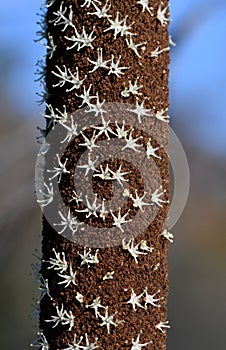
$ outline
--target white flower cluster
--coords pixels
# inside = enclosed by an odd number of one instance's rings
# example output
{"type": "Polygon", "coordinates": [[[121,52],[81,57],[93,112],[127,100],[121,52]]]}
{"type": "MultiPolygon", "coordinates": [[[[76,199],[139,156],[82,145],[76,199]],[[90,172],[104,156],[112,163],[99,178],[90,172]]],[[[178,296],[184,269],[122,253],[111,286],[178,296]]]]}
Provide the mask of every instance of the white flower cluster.
{"type": "Polygon", "coordinates": [[[148,251],[149,252],[153,252],[154,248],[150,247],[147,246],[146,241],[143,240],[136,245],[134,247],[134,238],[132,238],[126,243],[124,238],[122,241],[122,249],[128,251],[134,259],[137,264],[138,264],[138,260],[137,260],[140,255],[146,255],[148,251]],[[138,250],[141,249],[142,251],[138,250]]]}
{"type": "Polygon", "coordinates": [[[147,293],[148,288],[146,288],[144,292],[142,292],[139,296],[138,294],[137,296],[132,287],[132,291],[130,299],[125,303],[130,304],[131,304],[133,308],[134,311],[136,311],[136,306],[147,309],[147,305],[151,305],[155,307],[160,307],[160,305],[155,303],[163,299],[163,297],[161,298],[156,298],[156,295],[160,293],[160,290],[153,294],[152,295],[147,293]],[[143,296],[145,293],[144,302],[145,300],[145,305],[143,306],[141,305],[140,300],[143,296]]]}
{"type": "Polygon", "coordinates": [[[60,310],[58,306],[56,306],[56,316],[51,316],[51,319],[47,320],[44,321],[49,322],[51,322],[55,324],[51,327],[54,328],[60,324],[65,325],[69,325],[69,329],[67,330],[71,331],[74,326],[74,318],[75,318],[72,312],[73,311],[67,311],[64,309],[64,305],[62,303],[60,310]]]}

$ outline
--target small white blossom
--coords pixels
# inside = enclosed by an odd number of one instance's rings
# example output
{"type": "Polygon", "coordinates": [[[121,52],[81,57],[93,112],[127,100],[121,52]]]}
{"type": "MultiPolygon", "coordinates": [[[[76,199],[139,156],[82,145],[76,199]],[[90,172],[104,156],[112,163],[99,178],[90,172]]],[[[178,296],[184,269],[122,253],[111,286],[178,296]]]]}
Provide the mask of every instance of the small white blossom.
{"type": "Polygon", "coordinates": [[[93,162],[91,159],[91,155],[89,153],[88,157],[88,161],[87,164],[82,165],[78,165],[77,168],[85,169],[85,175],[86,177],[89,173],[89,171],[97,171],[97,169],[95,167],[95,163],[97,162],[98,158],[97,156],[96,158],[93,162]]]}
{"type": "Polygon", "coordinates": [[[112,279],[113,279],[114,271],[110,272],[107,272],[105,276],[104,275],[103,280],[112,279]]]}
{"type": "Polygon", "coordinates": [[[156,58],[157,57],[162,53],[170,50],[169,47],[163,48],[161,51],[158,46],[154,51],[151,52],[151,57],[156,58]]]}
{"type": "Polygon", "coordinates": [[[83,146],[87,147],[91,152],[94,147],[100,147],[95,143],[97,138],[98,138],[95,134],[95,130],[92,136],[91,139],[89,139],[81,132],[82,135],[85,140],[85,142],[84,143],[80,143],[79,146],[83,146]]]}
{"type": "Polygon", "coordinates": [[[66,158],[64,163],[62,163],[59,157],[59,154],[56,154],[58,162],[58,167],[54,166],[54,170],[47,170],[47,172],[51,172],[55,174],[50,178],[48,179],[51,180],[59,175],[58,183],[60,183],[62,176],[62,174],[69,173],[71,172],[66,169],[66,164],[68,159],[66,158]]]}
{"type": "Polygon", "coordinates": [[[53,55],[57,48],[57,45],[54,44],[53,38],[48,32],[48,43],[45,43],[44,46],[47,50],[47,56],[50,58],[48,59],[52,59],[53,55]]]}
{"type": "Polygon", "coordinates": [[[143,200],[145,197],[147,193],[145,192],[143,196],[141,197],[140,198],[137,192],[137,190],[135,190],[135,193],[136,197],[133,197],[132,193],[130,196],[130,198],[131,198],[133,202],[133,206],[136,208],[139,208],[143,213],[144,209],[143,211],[143,206],[149,206],[150,204],[151,203],[145,202],[143,200]]]}
{"type": "Polygon", "coordinates": [[[104,308],[105,310],[105,307],[101,304],[100,299],[100,297],[96,297],[98,298],[94,299],[92,304],[86,305],[86,308],[92,308],[94,309],[96,318],[98,317],[98,308],[104,308]]]}
{"type": "Polygon", "coordinates": [[[94,61],[88,58],[87,58],[89,62],[93,64],[94,66],[94,68],[90,71],[89,72],[89,73],[93,73],[95,71],[99,68],[104,68],[108,69],[107,63],[111,61],[111,59],[109,60],[103,61],[103,52],[102,54],[103,49],[101,48],[97,48],[98,52],[98,56],[97,61],[94,61]]]}
{"type": "Polygon", "coordinates": [[[79,70],[77,66],[76,68],[76,75],[72,74],[70,70],[71,69],[68,69],[70,76],[68,80],[68,82],[72,84],[73,86],[69,89],[65,90],[68,92],[70,92],[75,89],[79,89],[83,83],[87,76],[85,75],[84,79],[79,79],[79,70]]]}
{"type": "Polygon", "coordinates": [[[142,147],[142,145],[136,143],[138,140],[142,138],[141,136],[137,138],[133,138],[132,134],[132,130],[129,135],[129,138],[125,137],[126,145],[121,149],[123,150],[127,148],[131,149],[139,153],[141,151],[137,148],[142,147]]]}
{"type": "Polygon", "coordinates": [[[149,141],[147,143],[147,149],[146,154],[147,152],[147,157],[149,160],[152,155],[153,157],[161,159],[162,158],[155,153],[155,152],[161,148],[159,147],[154,148],[151,144],[151,139],[149,139],[149,141]]]}
{"type": "Polygon", "coordinates": [[[92,204],[89,201],[87,196],[85,196],[86,200],[86,204],[87,204],[86,208],[81,210],[77,209],[75,210],[78,212],[83,213],[87,213],[86,216],[86,218],[88,218],[93,215],[98,218],[97,211],[100,207],[101,205],[99,204],[98,206],[96,203],[97,199],[96,195],[95,198],[92,204]]]}
{"type": "Polygon", "coordinates": [[[94,5],[95,2],[99,4],[100,4],[102,3],[98,0],[85,0],[83,4],[82,3],[81,7],[87,6],[85,7],[90,7],[90,5],[94,5]]]}
{"type": "Polygon", "coordinates": [[[163,329],[165,328],[170,328],[170,325],[168,325],[169,321],[164,321],[166,322],[161,322],[155,326],[155,327],[163,333],[167,332],[163,329]]]}
{"type": "Polygon", "coordinates": [[[108,18],[112,16],[108,14],[109,9],[111,8],[111,3],[108,7],[108,4],[109,0],[107,0],[105,5],[101,8],[99,8],[94,2],[93,5],[95,7],[96,11],[94,12],[89,12],[87,13],[91,15],[95,15],[99,18],[108,18]]]}
{"type": "Polygon", "coordinates": [[[63,325],[65,325],[69,324],[69,331],[71,331],[74,325],[74,317],[71,311],[69,311],[69,314],[65,309],[64,311],[64,306],[63,303],[60,310],[58,306],[56,306],[56,310],[57,316],[51,316],[52,319],[48,320],[44,320],[47,322],[51,322],[56,323],[51,327],[54,328],[60,323],[63,325]]]}
{"type": "MultiPolygon", "coordinates": [[[[61,218],[62,219],[60,223],[55,223],[52,225],[57,226],[61,226],[63,227],[61,231],[58,231],[59,235],[60,234],[66,230],[67,228],[71,230],[73,235],[77,231],[80,225],[82,225],[82,223],[76,220],[77,219],[72,216],[71,218],[70,210],[70,208],[67,215],[67,216],[64,217],[62,213],[59,210],[58,212],[61,218]]],[[[81,229],[84,230],[84,229],[85,228],[81,229]]]]}
{"type": "Polygon", "coordinates": [[[60,79],[58,83],[53,85],[53,87],[63,87],[67,81],[68,82],[70,79],[70,75],[68,73],[67,68],[64,64],[62,69],[58,66],[57,65],[55,66],[58,71],[59,72],[52,71],[52,75],[53,74],[60,79]]]}
{"type": "Polygon", "coordinates": [[[161,234],[164,238],[165,238],[171,243],[173,243],[174,235],[165,229],[164,230],[161,234]]]}
{"type": "Polygon", "coordinates": [[[83,29],[82,34],[79,34],[75,28],[76,37],[74,34],[72,37],[69,37],[65,36],[66,39],[73,42],[73,45],[69,47],[67,47],[67,51],[68,50],[72,49],[77,46],[77,51],[81,51],[79,50],[85,47],[89,47],[93,49],[94,48],[92,44],[93,41],[95,40],[96,36],[93,37],[94,29],[95,31],[95,26],[93,27],[93,31],[89,34],[86,33],[85,28],[83,25],[83,29]]]}
{"type": "Polygon", "coordinates": [[[121,214],[121,208],[119,208],[118,212],[118,216],[114,215],[114,214],[111,209],[111,213],[114,221],[113,224],[113,226],[115,226],[121,230],[123,233],[124,231],[122,227],[123,224],[131,221],[132,220],[127,220],[125,219],[129,212],[128,210],[122,217],[121,214]]]}
{"type": "Polygon", "coordinates": [[[95,177],[99,177],[103,180],[110,180],[112,179],[110,175],[110,172],[108,164],[107,163],[104,171],[102,164],[101,166],[100,164],[100,174],[98,174],[92,175],[95,177]]]}
{"type": "Polygon", "coordinates": [[[145,240],[141,240],[140,245],[140,249],[141,249],[148,252],[153,252],[154,250],[154,248],[153,247],[149,247],[147,244],[147,241],[145,240]]]}
{"type": "Polygon", "coordinates": [[[98,312],[98,317],[100,317],[101,318],[103,322],[99,325],[102,326],[106,326],[107,328],[108,334],[110,334],[110,325],[112,325],[117,326],[118,324],[113,321],[114,317],[117,313],[117,310],[112,316],[108,315],[108,305],[105,309],[105,314],[104,316],[102,315],[98,312]]]}
{"type": "Polygon", "coordinates": [[[149,114],[153,111],[150,109],[148,109],[144,108],[144,106],[145,98],[139,106],[139,103],[137,99],[136,104],[136,108],[131,110],[129,109],[127,109],[127,110],[136,114],[137,114],[138,120],[140,124],[141,122],[141,117],[144,116],[151,116],[151,114],[149,114]]]}
{"type": "Polygon", "coordinates": [[[126,243],[125,244],[125,239],[122,240],[122,247],[124,250],[128,250],[128,251],[132,256],[137,264],[138,262],[137,257],[138,259],[139,255],[145,255],[148,253],[139,251],[139,247],[140,243],[138,243],[135,247],[134,244],[134,238],[132,238],[126,243]]]}
{"type": "Polygon", "coordinates": [[[162,200],[160,197],[166,192],[165,190],[162,192],[160,192],[162,187],[161,185],[160,188],[155,190],[151,196],[151,202],[154,204],[159,205],[157,206],[162,207],[162,204],[160,203],[169,203],[168,199],[167,201],[162,200]]]}
{"type": "Polygon", "coordinates": [[[102,114],[101,118],[102,116],[102,126],[95,126],[91,125],[91,127],[97,130],[99,130],[99,132],[97,136],[98,137],[104,133],[108,139],[109,141],[110,139],[109,133],[114,134],[113,130],[109,127],[110,120],[106,121],[105,120],[102,114]]]}
{"type": "Polygon", "coordinates": [[[44,181],[44,185],[46,189],[46,193],[44,190],[40,189],[39,188],[39,193],[41,194],[43,198],[36,201],[39,203],[40,203],[41,207],[44,207],[51,203],[53,200],[53,195],[54,197],[53,190],[53,186],[51,182],[49,187],[44,181]]]}
{"type": "Polygon", "coordinates": [[[108,212],[105,208],[105,199],[103,199],[100,210],[100,217],[105,221],[106,216],[108,213],[108,212]]]}
{"type": "Polygon", "coordinates": [[[131,297],[130,297],[129,301],[125,302],[128,304],[131,304],[133,308],[134,311],[136,311],[136,306],[143,308],[143,306],[139,303],[139,299],[143,296],[144,292],[139,295],[135,295],[137,294],[133,292],[135,291],[132,289],[131,297]]]}
{"type": "Polygon", "coordinates": [[[123,26],[122,24],[120,32],[121,36],[122,36],[126,35],[124,36],[130,35],[130,38],[132,35],[136,35],[134,34],[129,31],[133,25],[135,23],[133,22],[129,25],[126,24],[126,23],[128,16],[127,14],[123,20],[123,26]]]}
{"type": "Polygon", "coordinates": [[[162,109],[161,111],[157,111],[154,116],[155,116],[155,118],[161,121],[166,122],[168,123],[170,118],[169,115],[166,115],[165,117],[164,113],[168,112],[168,108],[164,109],[166,110],[162,109]]]}
{"type": "Polygon", "coordinates": [[[126,73],[122,72],[123,69],[127,69],[130,67],[119,67],[119,64],[121,59],[121,55],[120,54],[117,62],[114,62],[114,56],[112,53],[111,66],[110,64],[108,75],[113,74],[114,74],[118,77],[120,77],[121,74],[125,74],[126,73]]]}
{"type": "Polygon", "coordinates": [[[83,337],[82,335],[77,343],[76,337],[77,339],[77,335],[75,333],[74,338],[74,339],[72,343],[67,345],[69,345],[69,347],[62,349],[65,350],[76,350],[83,349],[82,345],[81,347],[80,344],[81,342],[83,338],[83,337]]]}
{"type": "Polygon", "coordinates": [[[125,130],[125,122],[124,119],[121,127],[120,127],[117,122],[118,121],[115,121],[116,127],[116,131],[115,135],[120,139],[122,138],[126,138],[127,134],[128,134],[129,130],[125,130]]]}
{"type": "Polygon", "coordinates": [[[157,18],[160,22],[162,26],[165,26],[169,20],[166,16],[166,12],[168,8],[168,6],[166,6],[163,10],[161,6],[162,6],[161,3],[160,5],[157,12],[157,18]]]}
{"type": "Polygon", "coordinates": [[[82,197],[82,193],[81,193],[78,195],[75,190],[73,190],[74,196],[72,196],[71,200],[68,202],[75,201],[76,201],[77,206],[79,203],[80,202],[82,202],[81,195],[82,197]]]}
{"type": "Polygon", "coordinates": [[[136,4],[139,4],[143,6],[142,12],[144,12],[146,10],[151,14],[149,15],[153,16],[153,13],[150,11],[153,10],[153,7],[150,7],[149,9],[149,0],[140,0],[136,2],[138,3],[136,4]]]}
{"type": "Polygon", "coordinates": [[[145,343],[141,344],[140,341],[140,334],[139,334],[136,340],[132,339],[132,346],[131,350],[140,350],[144,347],[145,347],[151,343],[152,343],[152,341],[145,343]]]}
{"type": "Polygon", "coordinates": [[[155,307],[160,307],[160,305],[155,303],[157,302],[163,299],[164,298],[155,298],[156,295],[160,293],[160,290],[159,290],[155,293],[151,295],[147,293],[148,288],[146,288],[145,291],[145,309],[147,309],[147,305],[150,304],[155,307]]]}
{"type": "Polygon", "coordinates": [[[130,36],[129,41],[126,37],[126,43],[128,47],[129,48],[133,50],[136,55],[140,58],[141,58],[141,56],[138,51],[138,47],[142,46],[143,45],[147,44],[147,42],[144,42],[136,44],[133,41],[132,36],[130,36]]]}
{"type": "Polygon", "coordinates": [[[61,30],[64,31],[68,28],[66,27],[74,27],[73,20],[73,12],[71,4],[69,7],[70,11],[68,16],[67,18],[66,13],[68,9],[66,6],[63,10],[63,7],[64,3],[62,2],[60,6],[60,8],[57,12],[53,12],[54,15],[56,16],[55,19],[54,19],[49,22],[54,23],[54,25],[64,25],[64,28],[61,30]]]}
{"type": "Polygon", "coordinates": [[[78,302],[82,304],[84,300],[84,298],[82,294],[78,292],[77,293],[75,297],[78,302]]]}
{"type": "Polygon", "coordinates": [[[81,262],[81,266],[85,264],[87,264],[88,268],[90,267],[90,264],[94,264],[99,263],[99,261],[97,255],[99,250],[98,249],[95,251],[95,255],[93,255],[92,256],[91,251],[90,247],[88,251],[86,251],[86,248],[84,248],[84,252],[82,255],[79,251],[78,253],[82,261],[81,262]]]}
{"type": "Polygon", "coordinates": [[[71,122],[70,126],[66,125],[65,123],[61,123],[63,127],[67,130],[68,130],[66,137],[60,142],[62,143],[66,142],[70,142],[72,138],[78,135],[77,128],[78,128],[77,124],[74,123],[74,119],[72,115],[71,117],[71,122]]]}
{"type": "Polygon", "coordinates": [[[102,101],[104,102],[100,102],[99,98],[99,94],[97,92],[96,97],[96,102],[95,104],[89,103],[89,110],[85,110],[86,113],[90,113],[94,112],[96,117],[97,116],[100,114],[102,117],[103,113],[106,113],[106,111],[102,108],[105,103],[105,100],[102,101]]]}
{"type": "Polygon", "coordinates": [[[90,90],[92,86],[92,85],[91,83],[89,87],[87,91],[85,86],[83,87],[84,91],[83,94],[79,95],[76,94],[76,96],[82,99],[82,104],[78,106],[81,107],[85,104],[89,105],[91,100],[92,99],[97,97],[95,96],[90,96],[90,90]]]}
{"type": "Polygon", "coordinates": [[[120,34],[124,20],[119,21],[119,12],[117,12],[115,20],[113,20],[109,18],[108,19],[109,23],[112,25],[103,31],[106,32],[110,30],[113,30],[114,32],[114,39],[116,39],[117,35],[120,34]]]}
{"type": "Polygon", "coordinates": [[[51,300],[53,299],[50,294],[48,282],[48,279],[44,279],[42,276],[40,280],[41,283],[39,287],[38,286],[38,290],[41,292],[41,296],[38,303],[39,304],[40,302],[44,297],[46,294],[51,300]]]}
{"type": "Polygon", "coordinates": [[[121,172],[122,165],[120,165],[116,172],[115,172],[110,169],[109,168],[109,172],[113,175],[112,176],[111,180],[117,180],[122,187],[123,185],[122,181],[128,181],[128,179],[126,179],[123,177],[131,172],[121,172]]]}
{"type": "Polygon", "coordinates": [[[49,267],[48,268],[48,269],[52,269],[52,268],[57,271],[61,271],[59,272],[62,273],[66,271],[68,267],[68,266],[67,262],[65,258],[65,254],[64,252],[60,253],[61,252],[56,252],[55,248],[53,248],[53,251],[55,255],[55,258],[50,258],[49,262],[51,266],[49,267]],[[62,258],[61,256],[62,253],[62,258]]]}
{"type": "Polygon", "coordinates": [[[94,343],[90,343],[88,339],[87,333],[85,333],[86,343],[86,345],[81,347],[83,350],[93,350],[99,347],[97,344],[98,338],[95,338],[95,342],[94,343]]]}
{"type": "Polygon", "coordinates": [[[47,340],[45,336],[42,332],[37,332],[38,338],[39,339],[37,339],[31,344],[29,345],[32,347],[36,347],[40,349],[41,347],[41,350],[49,350],[49,345],[47,340]]]}
{"type": "Polygon", "coordinates": [[[75,281],[76,273],[78,272],[73,272],[71,264],[70,265],[69,275],[63,274],[58,273],[58,275],[64,280],[60,282],[57,283],[60,284],[65,284],[65,288],[66,288],[71,284],[69,283],[74,283],[72,284],[77,285],[75,281]]]}
{"type": "Polygon", "coordinates": [[[122,96],[125,97],[129,97],[131,92],[134,95],[141,95],[143,94],[137,91],[143,87],[143,85],[139,86],[137,85],[138,77],[137,77],[133,85],[130,79],[129,82],[129,88],[125,88],[121,93],[122,96]]]}
{"type": "Polygon", "coordinates": [[[55,125],[57,122],[61,123],[61,124],[66,122],[67,120],[68,114],[66,110],[66,106],[64,104],[63,107],[64,108],[63,112],[61,111],[57,108],[55,108],[56,112],[54,110],[51,104],[46,104],[47,109],[48,107],[49,112],[46,112],[49,114],[44,114],[44,117],[48,119],[52,119],[51,120],[55,125]]]}

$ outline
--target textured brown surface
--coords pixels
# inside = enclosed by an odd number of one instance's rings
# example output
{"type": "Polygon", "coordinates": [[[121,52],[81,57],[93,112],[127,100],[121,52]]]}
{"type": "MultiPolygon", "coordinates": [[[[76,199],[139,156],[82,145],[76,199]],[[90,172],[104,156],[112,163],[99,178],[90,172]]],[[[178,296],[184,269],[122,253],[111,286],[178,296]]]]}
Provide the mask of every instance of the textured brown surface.
{"type": "MultiPolygon", "coordinates": [[[[129,253],[120,246],[100,249],[98,253],[99,263],[93,265],[89,268],[85,264],[80,268],[80,259],[77,252],[83,252],[83,247],[67,240],[54,231],[43,217],[43,231],[42,254],[43,260],[47,261],[54,256],[52,249],[55,248],[57,252],[64,252],[68,262],[72,264],[73,271],[77,271],[76,280],[77,286],[70,284],[67,289],[57,283],[61,280],[53,269],[48,269],[48,263],[42,262],[42,275],[48,279],[50,292],[52,299],[45,295],[41,302],[40,325],[49,343],[49,350],[64,349],[73,341],[75,333],[78,339],[87,333],[90,341],[94,341],[97,336],[99,348],[105,350],[132,349],[132,341],[140,334],[140,343],[154,341],[144,349],[160,350],[165,348],[166,336],[154,327],[161,321],[166,321],[167,315],[168,276],[167,269],[167,241],[162,238],[161,234],[167,215],[168,204],[164,204],[159,210],[154,222],[150,225],[146,231],[135,237],[135,244],[143,239],[147,240],[148,246],[154,247],[154,252],[139,256],[137,265],[129,253]],[[96,297],[100,297],[102,305],[109,306],[108,310],[110,315],[118,311],[113,321],[125,320],[116,327],[110,325],[110,335],[105,327],[100,327],[100,321],[96,317],[93,309],[85,308],[85,304],[91,304],[96,297]],[[130,299],[132,287],[137,295],[141,294],[147,286],[149,294],[161,291],[157,296],[164,298],[158,303],[162,306],[158,308],[149,305],[147,309],[138,307],[135,312],[130,304],[125,303],[130,299]],[[73,328],[70,332],[67,326],[59,325],[52,329],[53,323],[47,323],[51,316],[56,314],[55,306],[63,304],[66,310],[71,310],[76,320],[73,328]],[[109,271],[114,271],[114,279],[103,280],[104,275],[109,271]],[[84,301],[81,305],[75,298],[77,291],[84,296],[84,301]],[[159,267],[155,269],[157,263],[159,267]]],[[[116,12],[120,12],[120,18],[128,17],[128,24],[134,21],[133,30],[140,39],[135,42],[142,42],[147,41],[146,48],[140,59],[126,46],[125,39],[119,36],[114,40],[112,31],[103,32],[108,26],[108,19],[99,19],[95,16],[86,15],[92,8],[81,8],[82,1],[64,1],[65,6],[72,4],[74,15],[73,20],[79,32],[85,27],[89,34],[95,24],[97,37],[93,43],[95,49],[85,48],[78,51],[65,49],[68,42],[64,39],[64,35],[70,36],[74,32],[70,29],[61,32],[62,26],[48,25],[48,32],[52,35],[57,48],[51,59],[47,59],[47,69],[46,80],[49,96],[47,100],[53,107],[62,110],[62,106],[66,105],[68,113],[75,111],[82,102],[74,93],[78,91],[65,92],[71,85],[66,84],[62,87],[51,87],[59,81],[51,72],[56,66],[66,65],[74,74],[78,66],[81,79],[87,74],[86,87],[92,84],[91,95],[98,93],[101,101],[116,102],[136,103],[135,95],[123,99],[121,92],[131,79],[134,81],[139,75],[139,84],[144,86],[142,90],[143,95],[149,98],[145,108],[155,107],[156,111],[168,108],[168,75],[169,53],[165,52],[155,58],[151,58],[151,53],[158,46],[162,48],[168,47],[168,28],[162,26],[155,16],[151,17],[147,11],[143,12],[141,5],[137,5],[137,0],[126,1],[118,0],[110,1],[112,6],[109,12],[115,19],[116,12]],[[128,72],[120,78],[111,75],[107,75],[108,71],[104,69],[99,69],[92,74],[87,72],[94,67],[86,59],[96,60],[98,46],[103,48],[104,60],[111,59],[111,54],[122,56],[119,66],[130,66],[128,72]]],[[[164,151],[160,151],[163,161],[157,161],[161,174],[164,189],[168,190],[168,163],[164,151]]],[[[57,1],[48,9],[47,20],[51,20],[55,17],[52,13],[58,10],[61,2],[57,1]]],[[[69,186],[70,180],[65,177],[61,186],[65,203],[67,202],[67,189],[65,194],[64,188],[69,186]]],[[[153,15],[157,12],[160,2],[151,0],[148,5],[153,7],[153,15]]],[[[138,188],[141,195],[144,189],[136,180],[132,184],[133,188],[138,188]]],[[[167,7],[167,1],[162,1],[162,8],[167,7]]],[[[110,189],[106,188],[104,194],[106,198],[110,189]]],[[[104,314],[104,309],[99,309],[100,313],[104,314]]],[[[166,140],[168,131],[164,131],[166,140]]],[[[144,305],[144,298],[139,301],[144,305]]]]}

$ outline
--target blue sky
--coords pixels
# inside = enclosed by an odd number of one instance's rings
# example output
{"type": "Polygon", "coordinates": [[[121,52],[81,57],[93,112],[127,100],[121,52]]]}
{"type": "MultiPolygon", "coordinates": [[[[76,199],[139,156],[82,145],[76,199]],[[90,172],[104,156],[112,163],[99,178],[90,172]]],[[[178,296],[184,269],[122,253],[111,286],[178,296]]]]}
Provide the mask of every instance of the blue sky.
{"type": "MultiPolygon", "coordinates": [[[[222,0],[185,0],[181,1],[171,0],[171,16],[173,20],[169,30],[177,37],[180,31],[184,32],[184,36],[180,37],[177,47],[172,52],[170,84],[171,92],[171,111],[173,124],[186,124],[188,136],[194,137],[194,141],[216,154],[223,146],[226,151],[226,42],[225,38],[226,18],[226,2],[222,0]],[[208,7],[216,9],[208,13],[208,7]],[[202,145],[205,139],[205,146],[202,145]]],[[[38,85],[34,81],[35,62],[44,52],[42,46],[34,43],[35,33],[37,29],[36,23],[38,19],[36,14],[39,10],[41,1],[21,0],[11,0],[11,3],[1,2],[0,7],[1,18],[0,27],[0,49],[1,55],[0,66],[3,84],[7,93],[13,96],[19,109],[30,115],[38,115],[42,108],[37,106],[35,93],[38,89],[38,85]],[[2,62],[3,52],[7,53],[8,58],[13,64],[9,71],[5,68],[8,62],[2,62]]]]}

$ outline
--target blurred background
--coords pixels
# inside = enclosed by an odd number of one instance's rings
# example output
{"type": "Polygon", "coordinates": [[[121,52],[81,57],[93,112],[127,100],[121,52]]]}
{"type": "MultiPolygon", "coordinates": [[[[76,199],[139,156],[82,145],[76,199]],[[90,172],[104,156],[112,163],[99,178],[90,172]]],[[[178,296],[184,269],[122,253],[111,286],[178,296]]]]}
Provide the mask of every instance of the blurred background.
{"type": "MultiPolygon", "coordinates": [[[[226,0],[171,0],[171,16],[173,20],[170,26],[170,33],[177,44],[176,48],[172,48],[170,87],[171,91],[171,125],[182,143],[188,158],[191,175],[191,184],[189,197],[184,213],[172,231],[175,235],[175,243],[170,246],[169,257],[170,282],[169,311],[168,317],[172,325],[168,335],[168,350],[222,350],[226,348],[226,182],[226,24],[226,0]]],[[[31,275],[31,264],[34,260],[32,254],[40,245],[41,216],[39,208],[35,201],[34,186],[34,168],[38,145],[35,139],[38,134],[36,127],[44,125],[39,113],[44,109],[35,102],[39,99],[34,93],[39,90],[38,84],[33,82],[36,62],[39,57],[44,54],[44,47],[34,43],[37,17],[40,1],[20,0],[13,0],[9,3],[1,1],[0,8],[1,17],[0,26],[0,156],[1,165],[0,202],[1,213],[0,220],[0,283],[1,287],[0,310],[0,343],[2,349],[13,350],[24,350],[35,337],[35,332],[31,318],[34,290],[35,286],[31,275]]]]}

